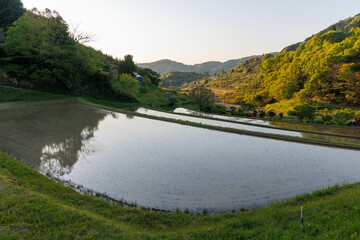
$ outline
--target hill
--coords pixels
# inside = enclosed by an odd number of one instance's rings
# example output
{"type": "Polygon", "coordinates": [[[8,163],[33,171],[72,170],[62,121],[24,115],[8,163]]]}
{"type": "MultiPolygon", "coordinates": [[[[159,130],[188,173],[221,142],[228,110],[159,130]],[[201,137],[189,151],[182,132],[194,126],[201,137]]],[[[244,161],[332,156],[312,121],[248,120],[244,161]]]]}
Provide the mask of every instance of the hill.
{"type": "MultiPolygon", "coordinates": [[[[319,34],[323,34],[330,31],[349,32],[351,29],[357,25],[360,19],[360,14],[359,14],[354,17],[350,17],[344,20],[339,21],[339,22],[334,24],[323,30],[319,32],[319,34]]],[[[309,37],[302,42],[296,43],[291,45],[284,48],[281,52],[295,51],[299,46],[304,44],[309,41],[312,37],[309,37]]]]}
{"type": "Polygon", "coordinates": [[[163,87],[177,87],[181,86],[186,83],[188,83],[202,79],[205,75],[200,73],[194,72],[184,72],[174,71],[162,75],[161,78],[160,86],[163,87]]]}
{"type": "Polygon", "coordinates": [[[221,75],[221,84],[216,87],[229,88],[237,85],[242,84],[241,88],[237,89],[236,94],[236,99],[255,103],[259,106],[264,106],[270,103],[286,104],[289,100],[298,104],[307,102],[316,101],[327,103],[350,105],[360,105],[360,29],[359,25],[360,19],[360,15],[339,22],[305,40],[304,42],[292,45],[286,48],[279,54],[266,59],[258,65],[255,72],[247,72],[240,74],[241,69],[246,69],[247,63],[243,63],[239,67],[232,69],[226,73],[221,75]],[[247,83],[245,79],[251,80],[247,83]]]}
{"type": "Polygon", "coordinates": [[[36,9],[26,11],[19,0],[9,0],[11,4],[4,10],[5,14],[0,11],[0,84],[9,84],[28,88],[85,96],[104,96],[130,102],[137,101],[149,92],[158,92],[157,87],[160,81],[160,75],[150,69],[136,67],[132,55],[127,55],[122,59],[116,59],[83,44],[92,39],[88,33],[72,31],[58,12],[47,9],[40,11],[36,9]],[[7,17],[16,2],[19,9],[13,14],[15,22],[9,24],[7,17]],[[135,77],[142,76],[141,82],[135,77]]]}
{"type": "Polygon", "coordinates": [[[238,59],[235,59],[224,62],[215,61],[211,61],[193,65],[186,65],[182,63],[174,61],[168,59],[160,60],[155,62],[147,63],[140,63],[136,65],[142,68],[149,68],[161,74],[163,74],[174,71],[189,72],[205,73],[206,70],[212,75],[221,73],[223,71],[227,71],[234,67],[235,67],[244,62],[253,56],[249,56],[251,57],[246,57],[238,59]]]}

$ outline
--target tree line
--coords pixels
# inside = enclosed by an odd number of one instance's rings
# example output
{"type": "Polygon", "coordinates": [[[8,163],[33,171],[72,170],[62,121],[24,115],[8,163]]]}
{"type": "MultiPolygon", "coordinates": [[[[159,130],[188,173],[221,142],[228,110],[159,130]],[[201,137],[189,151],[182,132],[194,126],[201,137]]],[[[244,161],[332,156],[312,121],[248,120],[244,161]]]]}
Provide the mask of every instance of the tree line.
{"type": "Polygon", "coordinates": [[[77,29],[70,30],[68,25],[63,19],[58,12],[47,9],[43,11],[35,9],[25,11],[20,0],[8,0],[1,3],[0,20],[0,59],[1,66],[11,77],[15,77],[20,85],[39,89],[59,91],[79,95],[94,95],[101,94],[114,95],[118,94],[129,95],[129,90],[127,82],[121,83],[120,79],[134,83],[136,73],[142,77],[147,85],[158,86],[160,79],[160,75],[150,69],[137,67],[131,55],[127,55],[122,59],[114,58],[90,47],[84,45],[92,36],[77,29]]]}

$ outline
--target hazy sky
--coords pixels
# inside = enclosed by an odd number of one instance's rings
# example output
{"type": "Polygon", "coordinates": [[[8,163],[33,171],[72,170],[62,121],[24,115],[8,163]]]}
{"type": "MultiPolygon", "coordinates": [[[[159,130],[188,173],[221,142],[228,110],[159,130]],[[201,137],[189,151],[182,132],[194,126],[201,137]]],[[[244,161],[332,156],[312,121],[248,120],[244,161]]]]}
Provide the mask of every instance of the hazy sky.
{"type": "Polygon", "coordinates": [[[97,36],[97,41],[88,45],[116,57],[122,57],[126,54],[133,54],[135,62],[149,62],[164,59],[169,59],[189,64],[213,60],[222,61],[248,56],[278,51],[291,44],[301,41],[310,36],[343,19],[360,13],[360,0],[355,0],[22,0],[25,7],[29,9],[36,7],[41,10],[48,8],[52,10],[57,10],[68,24],[81,24],[80,28],[97,36]]]}

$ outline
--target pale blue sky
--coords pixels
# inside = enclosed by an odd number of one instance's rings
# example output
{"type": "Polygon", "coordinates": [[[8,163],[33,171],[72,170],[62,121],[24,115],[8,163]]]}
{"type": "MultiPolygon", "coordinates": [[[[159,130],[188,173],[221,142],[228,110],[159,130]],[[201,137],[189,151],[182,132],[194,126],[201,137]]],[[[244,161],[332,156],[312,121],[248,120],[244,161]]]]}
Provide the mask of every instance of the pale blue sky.
{"type": "Polygon", "coordinates": [[[310,36],[343,19],[360,13],[360,0],[354,0],[194,0],[22,0],[25,7],[29,9],[36,7],[41,10],[47,8],[58,11],[69,24],[76,24],[81,23],[81,29],[97,35],[97,41],[89,44],[95,48],[116,57],[122,57],[126,54],[133,54],[135,62],[149,62],[164,59],[170,59],[188,64],[198,63],[211,60],[224,61],[252,55],[278,51],[291,44],[301,41],[310,36]]]}

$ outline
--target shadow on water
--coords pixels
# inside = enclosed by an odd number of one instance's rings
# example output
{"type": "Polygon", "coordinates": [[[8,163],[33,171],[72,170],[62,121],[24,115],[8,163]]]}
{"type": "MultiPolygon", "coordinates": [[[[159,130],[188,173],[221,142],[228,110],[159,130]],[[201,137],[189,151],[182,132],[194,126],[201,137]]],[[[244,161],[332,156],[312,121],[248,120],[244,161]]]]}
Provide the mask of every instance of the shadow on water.
{"type": "Polygon", "coordinates": [[[99,123],[108,113],[104,111],[87,107],[73,101],[61,101],[12,103],[1,104],[0,108],[1,112],[0,119],[0,145],[2,150],[10,153],[16,157],[21,159],[29,165],[43,172],[50,172],[56,175],[62,175],[70,172],[73,166],[78,159],[79,152],[85,154],[90,151],[94,151],[87,142],[93,137],[99,123]]]}

